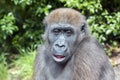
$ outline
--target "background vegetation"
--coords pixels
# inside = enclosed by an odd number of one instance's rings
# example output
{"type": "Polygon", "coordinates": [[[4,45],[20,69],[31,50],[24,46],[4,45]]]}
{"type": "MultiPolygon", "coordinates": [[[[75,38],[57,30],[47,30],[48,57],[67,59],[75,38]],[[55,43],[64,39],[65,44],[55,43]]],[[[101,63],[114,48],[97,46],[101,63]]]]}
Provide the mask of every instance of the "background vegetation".
{"type": "Polygon", "coordinates": [[[91,33],[101,42],[105,49],[107,53],[107,55],[111,56],[114,51],[113,50],[114,48],[117,49],[120,47],[120,1],[118,0],[1,0],[0,3],[0,80],[28,80],[32,74],[32,69],[35,52],[36,48],[38,45],[43,43],[43,41],[41,37],[41,34],[43,34],[44,28],[42,21],[45,16],[49,14],[50,11],[60,7],[66,7],[73,8],[79,11],[84,15],[85,15],[90,26],[91,33]]]}

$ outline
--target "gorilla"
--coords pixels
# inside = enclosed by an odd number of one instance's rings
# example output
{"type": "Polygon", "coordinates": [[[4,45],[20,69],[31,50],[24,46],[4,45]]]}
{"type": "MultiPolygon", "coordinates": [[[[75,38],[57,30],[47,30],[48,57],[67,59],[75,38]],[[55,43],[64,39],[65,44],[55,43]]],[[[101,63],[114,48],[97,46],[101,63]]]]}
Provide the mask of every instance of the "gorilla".
{"type": "Polygon", "coordinates": [[[105,52],[102,47],[99,43],[90,33],[88,27],[88,25],[85,18],[82,14],[77,11],[73,9],[67,8],[60,8],[54,10],[47,16],[45,18],[43,22],[45,26],[45,30],[44,37],[45,43],[42,45],[38,47],[37,54],[35,60],[34,69],[33,80],[115,80],[115,77],[113,68],[109,61],[107,56],[106,56],[105,52]]]}

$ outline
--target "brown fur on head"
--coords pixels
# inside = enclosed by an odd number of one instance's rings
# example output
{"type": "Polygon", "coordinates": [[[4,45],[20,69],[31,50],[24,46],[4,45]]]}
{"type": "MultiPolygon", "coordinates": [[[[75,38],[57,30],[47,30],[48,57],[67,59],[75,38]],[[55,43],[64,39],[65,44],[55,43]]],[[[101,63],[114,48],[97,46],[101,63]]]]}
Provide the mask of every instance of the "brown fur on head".
{"type": "Polygon", "coordinates": [[[56,23],[65,23],[73,25],[77,25],[75,26],[79,25],[79,23],[83,21],[84,18],[85,20],[84,16],[81,15],[78,11],[68,8],[58,8],[60,9],[53,10],[44,20],[44,24],[46,25],[50,25],[56,23]]]}

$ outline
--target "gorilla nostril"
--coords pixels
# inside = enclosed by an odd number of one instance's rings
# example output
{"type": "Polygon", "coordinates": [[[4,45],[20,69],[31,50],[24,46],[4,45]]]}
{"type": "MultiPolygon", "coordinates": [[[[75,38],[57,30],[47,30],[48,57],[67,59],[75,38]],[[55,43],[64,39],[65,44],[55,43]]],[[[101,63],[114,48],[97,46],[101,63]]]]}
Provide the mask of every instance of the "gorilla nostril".
{"type": "Polygon", "coordinates": [[[57,47],[60,45],[56,44],[54,45],[57,47]]]}
{"type": "Polygon", "coordinates": [[[58,47],[65,47],[65,45],[61,45],[58,47]]]}

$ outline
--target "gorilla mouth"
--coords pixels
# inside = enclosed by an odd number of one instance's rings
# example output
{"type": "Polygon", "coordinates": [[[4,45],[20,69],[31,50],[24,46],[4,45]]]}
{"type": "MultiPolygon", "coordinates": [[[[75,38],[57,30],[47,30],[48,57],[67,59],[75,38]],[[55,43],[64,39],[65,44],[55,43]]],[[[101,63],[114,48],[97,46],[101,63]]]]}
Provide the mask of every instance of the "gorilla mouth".
{"type": "Polygon", "coordinates": [[[53,58],[55,61],[60,62],[64,60],[65,58],[65,56],[59,55],[54,55],[53,58]]]}

